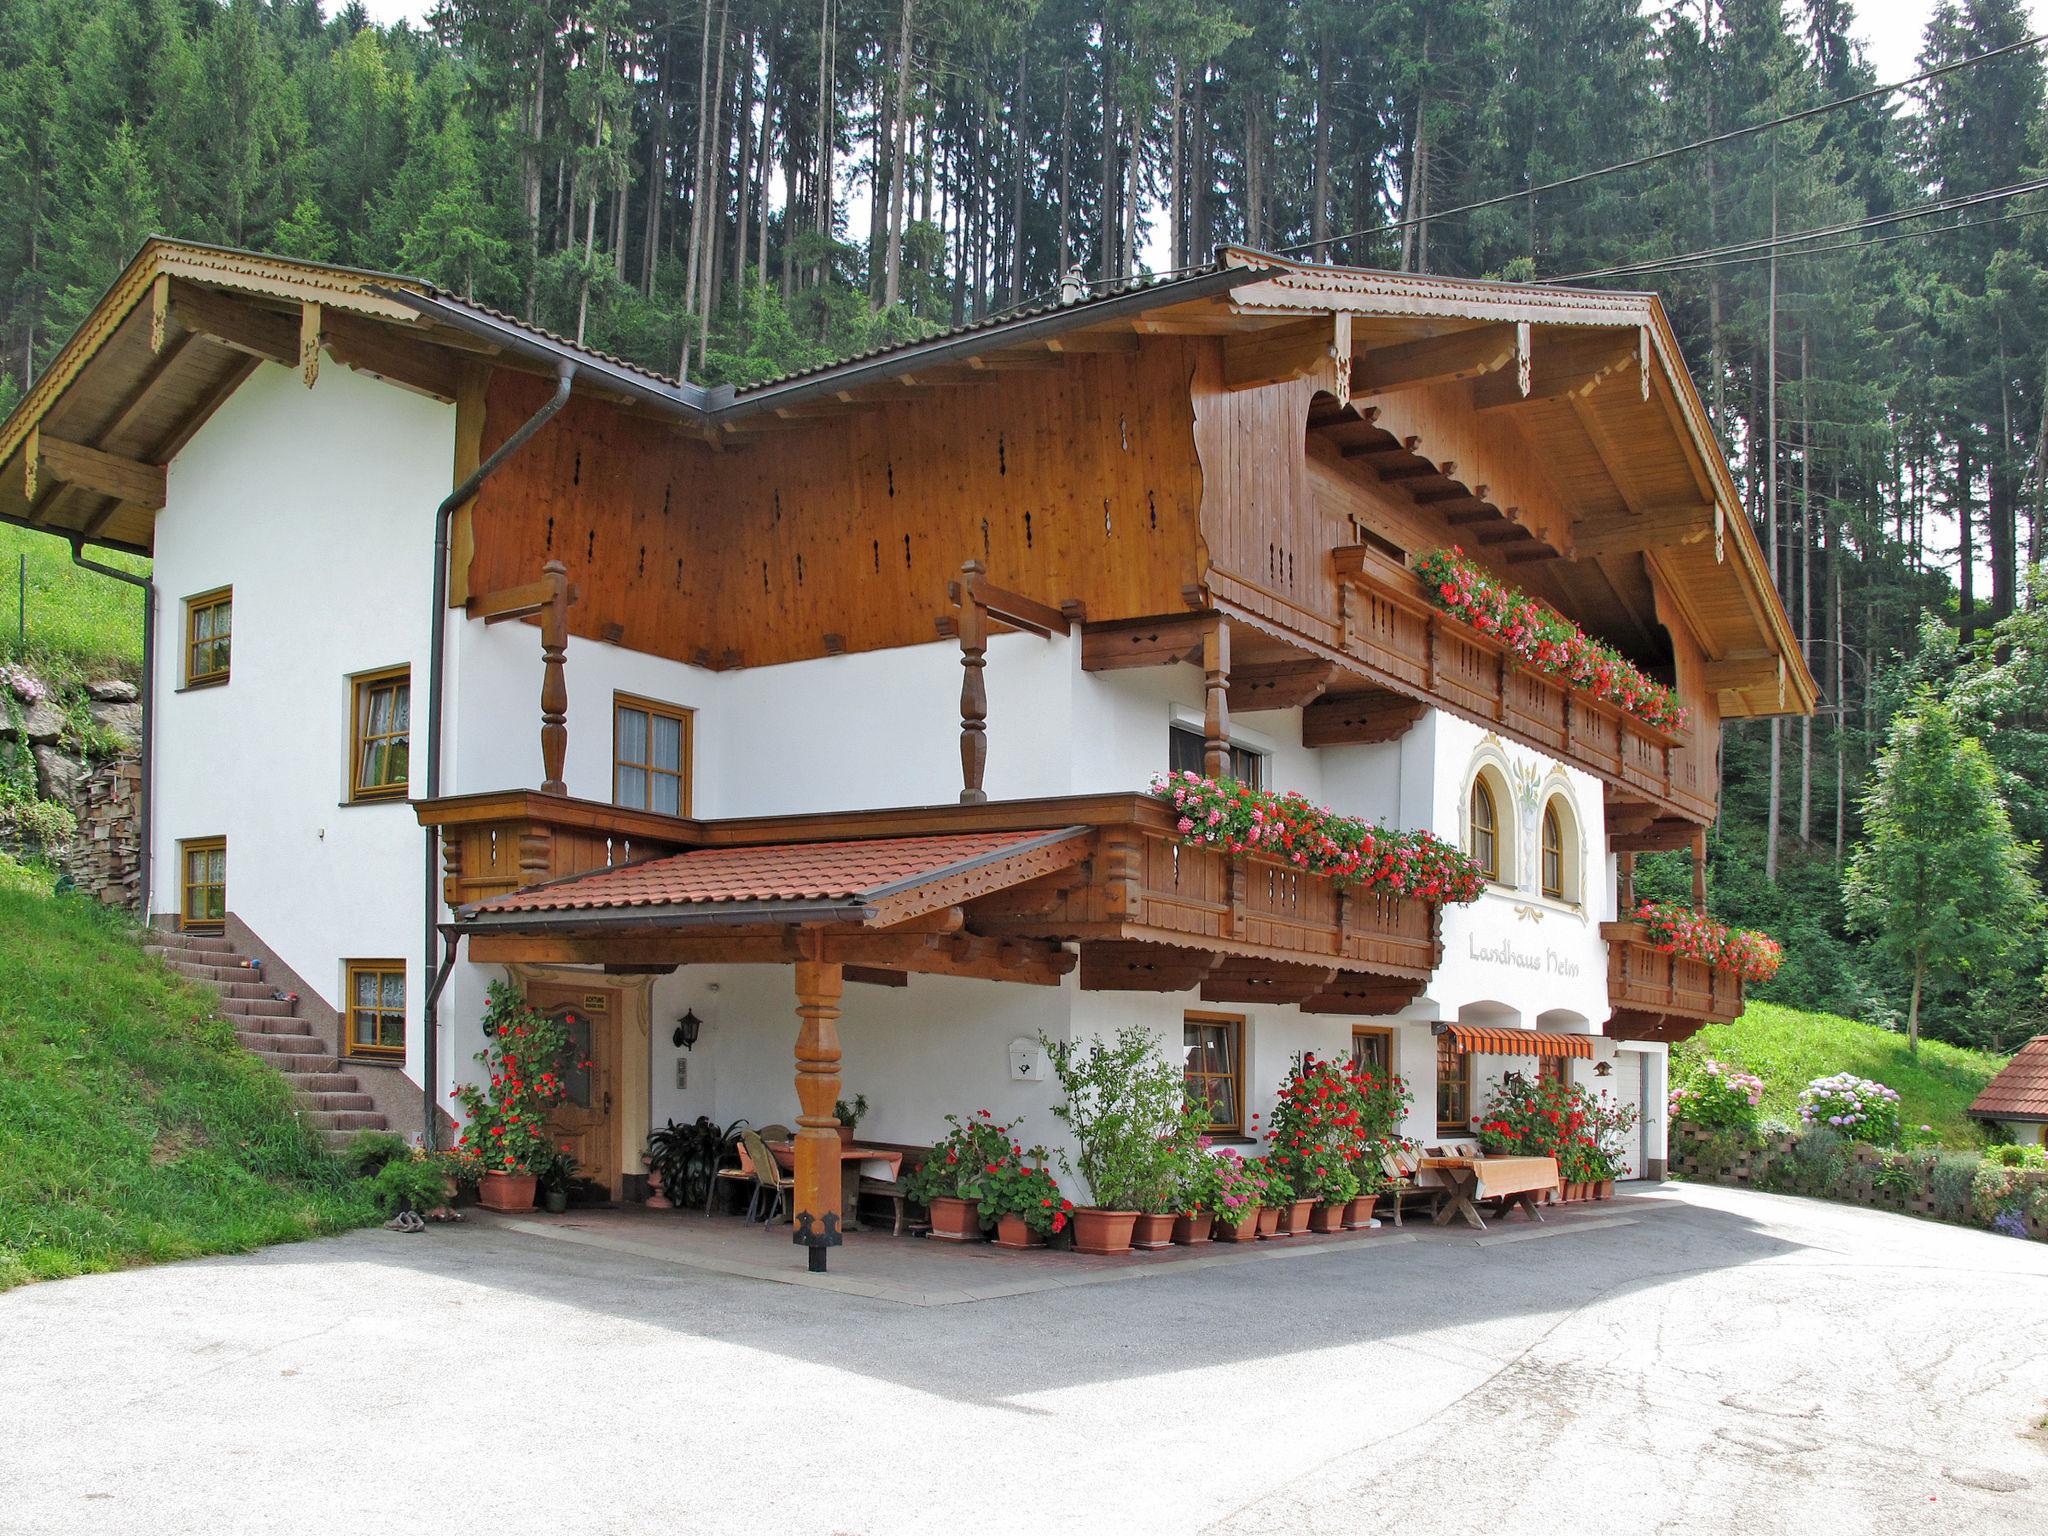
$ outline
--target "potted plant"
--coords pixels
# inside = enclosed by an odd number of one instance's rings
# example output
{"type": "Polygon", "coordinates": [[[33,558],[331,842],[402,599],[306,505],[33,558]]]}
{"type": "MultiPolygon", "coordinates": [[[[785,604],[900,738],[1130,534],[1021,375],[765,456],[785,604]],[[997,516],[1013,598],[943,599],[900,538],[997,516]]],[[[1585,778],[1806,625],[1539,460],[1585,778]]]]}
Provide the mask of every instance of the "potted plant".
{"type": "Polygon", "coordinates": [[[1063,1232],[1071,1218],[1072,1204],[1062,1194],[1051,1173],[1044,1167],[1045,1148],[1035,1146],[1031,1151],[999,1164],[996,1171],[983,1176],[978,1218],[984,1227],[993,1226],[996,1246],[1014,1249],[1044,1246],[1051,1235],[1063,1232]],[[1035,1160],[1029,1165],[1022,1159],[1027,1156],[1035,1160]]]}
{"type": "Polygon", "coordinates": [[[487,1045],[474,1056],[485,1069],[486,1084],[464,1083],[453,1091],[466,1120],[457,1146],[480,1161],[479,1201],[486,1209],[515,1213],[533,1210],[539,1177],[560,1154],[545,1128],[548,1112],[566,1093],[560,1073],[569,1042],[565,1025],[528,1007],[516,987],[501,980],[490,985],[483,1022],[487,1045]]]}
{"type": "Polygon", "coordinates": [[[417,1231],[422,1216],[445,1208],[449,1198],[450,1171],[447,1159],[419,1148],[405,1147],[400,1155],[384,1159],[368,1179],[371,1194],[397,1230],[417,1231]]]}
{"type": "Polygon", "coordinates": [[[1197,1246],[1211,1241],[1220,1195],[1220,1160],[1210,1152],[1207,1137],[1197,1137],[1191,1152],[1183,1158],[1177,1186],[1177,1210],[1172,1231],[1172,1241],[1179,1246],[1197,1246]]]}
{"type": "Polygon", "coordinates": [[[1351,1164],[1337,1164],[1315,1170],[1311,1190],[1317,1201],[1310,1213],[1309,1230],[1320,1233],[1329,1233],[1344,1230],[1350,1205],[1360,1188],[1360,1179],[1351,1164]]]}
{"type": "Polygon", "coordinates": [[[1077,1147],[1078,1168],[1062,1154],[1063,1166],[1080,1174],[1093,1201],[1074,1213],[1074,1244],[1078,1253],[1109,1254],[1129,1250],[1140,1214],[1166,1214],[1170,1241],[1172,1173],[1188,1119],[1184,1075],[1164,1058],[1151,1031],[1128,1025],[1113,1038],[1061,1043],[1041,1037],[1065,1100],[1052,1111],[1069,1130],[1077,1147]]]}
{"type": "Polygon", "coordinates": [[[551,1214],[563,1214],[568,1208],[570,1191],[578,1164],[564,1143],[557,1148],[553,1157],[538,1173],[538,1188],[543,1208],[551,1214]]]}
{"type": "Polygon", "coordinates": [[[866,1116],[869,1106],[864,1094],[857,1094],[850,1103],[843,1098],[835,1101],[834,1112],[839,1124],[839,1134],[843,1148],[853,1145],[855,1131],[860,1121],[866,1116]]]}
{"type": "Polygon", "coordinates": [[[1264,1204],[1264,1179],[1234,1149],[1225,1148],[1211,1156],[1210,1202],[1214,1218],[1212,1233],[1217,1240],[1228,1242],[1253,1241],[1259,1234],[1260,1214],[1264,1204]]]}
{"type": "Polygon", "coordinates": [[[950,1114],[945,1117],[951,1128],[906,1182],[906,1196],[926,1206],[931,1216],[930,1237],[947,1241],[978,1241],[983,1233],[979,1209],[985,1181],[1013,1157],[1012,1126],[995,1122],[989,1110],[968,1118],[950,1114]]]}

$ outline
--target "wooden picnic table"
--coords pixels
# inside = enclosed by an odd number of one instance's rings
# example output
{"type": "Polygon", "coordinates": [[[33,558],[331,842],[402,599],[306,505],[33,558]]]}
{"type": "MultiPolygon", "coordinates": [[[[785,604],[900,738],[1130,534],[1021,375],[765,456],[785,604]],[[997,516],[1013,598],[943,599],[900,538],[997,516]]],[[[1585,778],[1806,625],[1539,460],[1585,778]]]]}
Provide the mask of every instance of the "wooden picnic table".
{"type": "MultiPolygon", "coordinates": [[[[847,1232],[863,1231],[857,1220],[859,1184],[862,1177],[867,1176],[892,1182],[898,1178],[904,1156],[903,1150],[855,1144],[841,1147],[840,1170],[842,1191],[841,1230],[847,1232]]],[[[784,1170],[794,1170],[794,1143],[791,1139],[767,1144],[784,1170]]]]}
{"type": "Polygon", "coordinates": [[[1503,1198],[1503,1215],[1518,1205],[1535,1221],[1544,1221],[1534,1198],[1537,1193],[1557,1190],[1559,1178],[1556,1160],[1548,1157],[1495,1157],[1437,1156],[1421,1158],[1417,1179],[1438,1185],[1447,1192],[1434,1217],[1434,1224],[1447,1225],[1454,1216],[1462,1216],[1471,1226],[1485,1231],[1485,1225],[1476,1208],[1475,1201],[1488,1198],[1503,1198]]]}

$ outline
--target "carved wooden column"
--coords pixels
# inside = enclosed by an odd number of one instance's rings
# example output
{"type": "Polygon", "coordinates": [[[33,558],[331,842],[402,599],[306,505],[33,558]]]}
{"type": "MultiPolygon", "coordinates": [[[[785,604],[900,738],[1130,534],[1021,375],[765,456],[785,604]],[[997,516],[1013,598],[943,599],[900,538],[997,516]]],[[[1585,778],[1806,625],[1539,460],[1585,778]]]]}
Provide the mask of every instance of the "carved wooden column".
{"type": "Polygon", "coordinates": [[[794,966],[800,1029],[795,1051],[795,1083],[800,1109],[794,1142],[793,1241],[809,1249],[808,1266],[812,1272],[825,1272],[827,1248],[841,1244],[842,1219],[839,1122],[833,1108],[840,1091],[840,1046],[837,1027],[843,983],[842,965],[815,958],[823,949],[815,938],[807,944],[807,956],[794,966]]]}
{"type": "Polygon", "coordinates": [[[544,773],[541,792],[565,796],[566,715],[568,704],[564,666],[567,641],[567,610],[569,597],[565,563],[552,560],[543,566],[543,580],[549,592],[540,609],[543,662],[541,744],[544,773]]]}
{"type": "Polygon", "coordinates": [[[1706,833],[1703,827],[1695,831],[1691,845],[1692,867],[1693,904],[1696,911],[1705,912],[1707,903],[1706,833]]]}
{"type": "Polygon", "coordinates": [[[1622,921],[1629,921],[1634,905],[1634,886],[1636,855],[1633,850],[1624,850],[1618,856],[1618,903],[1617,918],[1622,921]]]}
{"type": "Polygon", "coordinates": [[[1203,772],[1211,780],[1226,775],[1230,768],[1228,694],[1230,666],[1230,633],[1228,620],[1218,617],[1205,632],[1203,639],[1203,657],[1205,700],[1203,772]]]}
{"type": "Polygon", "coordinates": [[[988,800],[983,786],[987,756],[986,722],[987,700],[984,675],[987,640],[987,611],[982,601],[981,586],[985,568],[980,562],[970,560],[961,567],[959,629],[963,671],[961,698],[961,757],[963,777],[962,803],[975,804],[988,800]]]}

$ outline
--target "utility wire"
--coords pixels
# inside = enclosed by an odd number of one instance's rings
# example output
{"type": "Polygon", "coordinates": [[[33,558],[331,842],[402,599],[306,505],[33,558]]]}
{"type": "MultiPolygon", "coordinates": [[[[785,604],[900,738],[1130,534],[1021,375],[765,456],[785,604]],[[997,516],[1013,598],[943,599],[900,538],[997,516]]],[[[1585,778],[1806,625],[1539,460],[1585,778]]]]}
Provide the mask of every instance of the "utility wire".
{"type": "MultiPolygon", "coordinates": [[[[1794,260],[1841,251],[1861,251],[1904,240],[1927,238],[1936,235],[2048,215],[2048,206],[1996,215],[1987,218],[1900,232],[1868,240],[1849,240],[1812,248],[1778,253],[1781,260],[1794,260]]],[[[1694,271],[1768,260],[1773,252],[1763,251],[1708,260],[1695,260],[1663,269],[1669,272],[1694,271]]]]}
{"type": "Polygon", "coordinates": [[[1827,226],[1696,251],[1584,271],[1542,280],[1547,283],[1570,283],[1630,274],[1652,274],[1727,256],[1740,256],[1753,251],[1766,256],[1773,250],[1822,238],[1973,207],[1987,202],[2048,190],[2048,176],[2021,182],[1827,226]]]}
{"type": "Polygon", "coordinates": [[[1354,231],[1279,248],[1281,254],[1307,251],[1355,238],[1395,233],[1421,224],[1540,195],[1749,136],[1883,96],[1982,63],[2048,42],[2047,32],[1921,72],[1913,76],[1755,124],[1743,126],[1690,143],[1546,183],[1368,229],[1354,231]]]}

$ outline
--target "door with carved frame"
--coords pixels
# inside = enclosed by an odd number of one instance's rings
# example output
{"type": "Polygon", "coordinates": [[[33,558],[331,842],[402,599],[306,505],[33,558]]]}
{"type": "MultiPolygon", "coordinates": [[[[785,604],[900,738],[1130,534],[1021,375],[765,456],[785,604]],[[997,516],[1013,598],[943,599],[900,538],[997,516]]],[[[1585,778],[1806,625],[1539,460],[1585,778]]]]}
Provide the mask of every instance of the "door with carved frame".
{"type": "Polygon", "coordinates": [[[621,1194],[620,1138],[618,1126],[621,1030],[624,1000],[617,988],[529,981],[524,992],[531,1008],[563,1023],[570,1040],[558,1069],[567,1091],[548,1115],[548,1133],[576,1159],[576,1175],[603,1185],[615,1199],[621,1194]]]}

